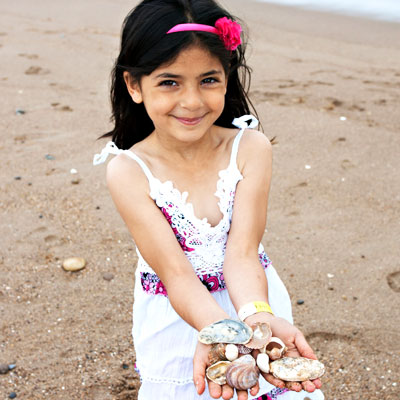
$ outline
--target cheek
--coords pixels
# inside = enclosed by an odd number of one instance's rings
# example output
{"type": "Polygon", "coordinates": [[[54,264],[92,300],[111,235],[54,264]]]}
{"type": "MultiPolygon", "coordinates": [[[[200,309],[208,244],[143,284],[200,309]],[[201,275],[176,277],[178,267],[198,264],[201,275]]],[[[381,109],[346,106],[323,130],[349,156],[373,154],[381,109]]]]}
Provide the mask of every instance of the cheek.
{"type": "Polygon", "coordinates": [[[171,99],[166,96],[155,96],[153,97],[145,98],[144,101],[145,106],[148,113],[151,119],[156,118],[159,116],[169,112],[172,108],[172,104],[171,99]]]}

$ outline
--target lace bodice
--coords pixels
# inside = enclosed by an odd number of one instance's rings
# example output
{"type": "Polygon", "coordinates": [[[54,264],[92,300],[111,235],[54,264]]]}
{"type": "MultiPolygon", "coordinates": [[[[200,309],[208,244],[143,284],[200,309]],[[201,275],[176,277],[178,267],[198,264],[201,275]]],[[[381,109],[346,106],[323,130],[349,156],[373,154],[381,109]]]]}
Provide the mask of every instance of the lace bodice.
{"type": "MultiPolygon", "coordinates": [[[[245,129],[257,127],[258,121],[250,115],[246,115],[235,119],[231,123],[241,129],[233,141],[229,165],[220,171],[215,196],[219,199],[218,204],[222,217],[219,223],[214,227],[205,219],[196,218],[192,203],[187,202],[188,193],[179,191],[171,181],[162,182],[153,175],[145,163],[132,151],[118,149],[113,142],[108,142],[100,154],[95,154],[93,162],[94,166],[104,162],[109,154],[117,154],[124,153],[136,161],[140,166],[148,179],[151,197],[167,219],[182,249],[199,277],[218,277],[219,282],[224,279],[222,270],[227,240],[232,217],[234,200],[237,183],[243,178],[237,166],[236,161],[239,143],[245,129]],[[246,122],[250,120],[250,125],[246,122]]],[[[139,259],[137,267],[142,277],[142,281],[151,278],[153,283],[160,284],[154,272],[141,255],[139,249],[137,249],[139,259]]],[[[153,290],[163,292],[163,288],[159,287],[153,290]]],[[[263,252],[261,244],[259,252],[263,252]]]]}

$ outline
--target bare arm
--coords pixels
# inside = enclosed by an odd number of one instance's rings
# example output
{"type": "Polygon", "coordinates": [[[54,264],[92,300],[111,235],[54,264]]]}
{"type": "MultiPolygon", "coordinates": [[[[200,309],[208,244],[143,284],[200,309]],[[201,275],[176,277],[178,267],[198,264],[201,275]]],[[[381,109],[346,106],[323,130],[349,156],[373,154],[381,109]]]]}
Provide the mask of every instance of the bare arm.
{"type": "Polygon", "coordinates": [[[137,163],[123,154],[116,157],[107,165],[107,183],[114,202],[121,216],[125,222],[131,234],[143,257],[156,273],[166,287],[171,304],[178,314],[188,323],[197,330],[201,330],[204,326],[229,316],[220,307],[196,275],[190,263],[181,248],[170,226],[162,213],[150,197],[148,181],[137,163]]]}

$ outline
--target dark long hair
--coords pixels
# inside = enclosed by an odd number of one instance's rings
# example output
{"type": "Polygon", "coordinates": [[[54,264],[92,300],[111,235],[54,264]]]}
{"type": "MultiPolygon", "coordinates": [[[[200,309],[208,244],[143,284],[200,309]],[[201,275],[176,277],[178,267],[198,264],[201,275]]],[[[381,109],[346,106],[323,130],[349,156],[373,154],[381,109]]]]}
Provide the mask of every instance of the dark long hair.
{"type": "Polygon", "coordinates": [[[244,55],[246,46],[243,36],[241,45],[234,51],[227,50],[218,35],[212,33],[192,31],[175,34],[165,34],[169,29],[178,24],[190,22],[214,26],[217,19],[225,17],[236,19],[213,0],[144,0],[133,9],[123,22],[120,53],[112,71],[111,93],[112,115],[111,120],[115,124],[114,129],[100,137],[110,137],[120,149],[128,149],[134,144],[144,139],[154,130],[154,126],[146,111],[143,103],[137,104],[133,102],[127,90],[123,76],[123,71],[128,71],[135,82],[139,82],[143,75],[149,75],[161,65],[171,63],[176,59],[181,51],[195,44],[207,50],[220,61],[228,78],[227,91],[225,97],[225,105],[222,113],[214,124],[223,127],[232,127],[231,123],[234,118],[250,112],[249,104],[253,111],[257,115],[253,106],[247,95],[250,84],[250,69],[246,64],[244,55]]]}

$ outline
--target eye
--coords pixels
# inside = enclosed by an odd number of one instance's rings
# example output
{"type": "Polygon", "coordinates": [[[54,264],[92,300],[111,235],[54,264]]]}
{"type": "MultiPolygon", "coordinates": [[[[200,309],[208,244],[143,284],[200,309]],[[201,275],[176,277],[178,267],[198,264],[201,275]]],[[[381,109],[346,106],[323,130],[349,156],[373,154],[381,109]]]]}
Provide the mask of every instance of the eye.
{"type": "Polygon", "coordinates": [[[202,80],[202,84],[211,84],[219,82],[220,81],[216,78],[212,77],[208,77],[202,80]]]}
{"type": "Polygon", "coordinates": [[[159,86],[176,86],[177,84],[178,83],[172,80],[165,80],[161,82],[160,81],[159,86]]]}

